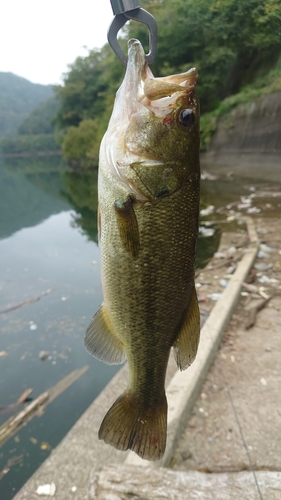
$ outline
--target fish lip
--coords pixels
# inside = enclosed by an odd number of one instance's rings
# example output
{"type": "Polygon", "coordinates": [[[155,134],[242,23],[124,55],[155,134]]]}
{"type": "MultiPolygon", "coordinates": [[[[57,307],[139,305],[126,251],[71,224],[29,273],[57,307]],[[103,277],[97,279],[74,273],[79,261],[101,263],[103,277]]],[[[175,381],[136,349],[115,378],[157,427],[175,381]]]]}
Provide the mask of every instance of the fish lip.
{"type": "Polygon", "coordinates": [[[124,78],[124,89],[127,95],[130,96],[128,104],[128,115],[131,116],[136,110],[144,94],[143,87],[144,89],[144,83],[149,77],[153,79],[153,74],[148,66],[145,53],[142,45],[140,41],[136,39],[130,39],[128,42],[128,59],[125,77],[124,78]]]}
{"type": "Polygon", "coordinates": [[[126,110],[129,121],[132,116],[139,108],[139,106],[144,106],[154,113],[158,114],[160,108],[160,116],[164,115],[164,107],[169,113],[169,108],[175,103],[179,96],[190,92],[195,88],[198,75],[197,69],[193,67],[184,73],[172,75],[167,77],[155,77],[147,64],[146,57],[143,47],[140,41],[133,38],[128,41],[128,60],[126,72],[124,80],[124,89],[127,96],[131,97],[126,99],[126,110]]]}

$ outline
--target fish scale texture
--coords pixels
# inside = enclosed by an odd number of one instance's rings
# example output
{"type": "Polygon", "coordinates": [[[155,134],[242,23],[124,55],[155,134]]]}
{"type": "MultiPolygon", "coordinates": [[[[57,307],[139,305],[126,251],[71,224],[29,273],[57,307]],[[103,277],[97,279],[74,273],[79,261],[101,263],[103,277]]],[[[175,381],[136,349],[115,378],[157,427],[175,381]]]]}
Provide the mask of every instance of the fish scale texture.
{"type": "Polygon", "coordinates": [[[142,392],[145,399],[157,400],[158,387],[152,387],[155,380],[163,382],[170,350],[194,286],[194,262],[196,250],[198,219],[199,173],[189,175],[187,181],[178,191],[154,204],[148,203],[135,210],[139,230],[140,248],[138,258],[134,259],[123,249],[117,225],[115,212],[112,200],[119,199],[122,194],[117,187],[112,191],[112,185],[106,186],[108,181],[104,179],[101,191],[105,197],[100,203],[107,205],[107,210],[101,210],[101,235],[100,244],[102,256],[103,283],[105,306],[109,314],[114,331],[126,347],[126,351],[130,366],[131,377],[130,384],[142,392]],[[151,385],[149,392],[146,387],[141,388],[140,374],[144,372],[149,374],[151,385]]]}

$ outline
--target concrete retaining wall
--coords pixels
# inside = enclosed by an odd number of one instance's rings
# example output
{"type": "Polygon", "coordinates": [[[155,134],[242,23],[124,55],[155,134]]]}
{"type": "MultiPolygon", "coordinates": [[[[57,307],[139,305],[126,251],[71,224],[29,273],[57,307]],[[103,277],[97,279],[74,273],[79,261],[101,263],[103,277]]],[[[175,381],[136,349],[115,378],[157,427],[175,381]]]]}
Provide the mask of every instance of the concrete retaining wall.
{"type": "Polygon", "coordinates": [[[201,162],[202,168],[214,173],[227,173],[231,171],[239,176],[281,182],[281,91],[272,94],[261,96],[250,102],[241,104],[230,113],[219,120],[218,128],[213,137],[208,152],[201,154],[201,162]]]}

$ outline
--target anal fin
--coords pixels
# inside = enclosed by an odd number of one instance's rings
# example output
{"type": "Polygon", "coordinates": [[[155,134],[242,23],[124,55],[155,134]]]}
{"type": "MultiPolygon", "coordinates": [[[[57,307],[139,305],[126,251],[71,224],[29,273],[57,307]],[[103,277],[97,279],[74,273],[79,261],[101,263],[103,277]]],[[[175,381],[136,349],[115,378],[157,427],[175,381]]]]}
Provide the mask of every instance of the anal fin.
{"type": "Polygon", "coordinates": [[[126,355],[124,346],[115,334],[110,323],[105,307],[102,305],[98,312],[94,316],[85,334],[84,343],[87,351],[100,360],[108,364],[122,364],[126,359],[126,355]]]}
{"type": "Polygon", "coordinates": [[[196,291],[194,286],[189,305],[186,310],[184,316],[181,328],[177,338],[173,345],[173,350],[176,362],[181,371],[190,366],[195,359],[198,347],[200,335],[200,314],[196,291]]]}

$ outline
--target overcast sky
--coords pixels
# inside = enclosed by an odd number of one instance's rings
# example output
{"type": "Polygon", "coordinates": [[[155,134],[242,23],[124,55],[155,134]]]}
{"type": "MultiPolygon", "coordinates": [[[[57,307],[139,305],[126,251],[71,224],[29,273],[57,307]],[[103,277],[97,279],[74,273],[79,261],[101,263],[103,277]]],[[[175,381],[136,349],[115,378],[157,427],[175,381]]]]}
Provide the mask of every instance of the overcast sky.
{"type": "Polygon", "coordinates": [[[67,69],[67,65],[73,62],[78,55],[86,56],[88,52],[83,46],[90,48],[100,47],[107,42],[107,31],[113,17],[110,0],[48,0],[44,2],[37,0],[0,0],[0,71],[14,73],[35,83],[48,84],[56,84],[61,83],[61,76],[67,69]]]}

